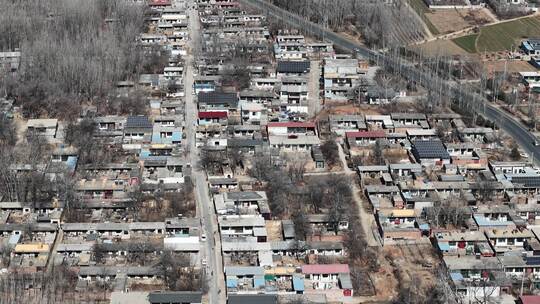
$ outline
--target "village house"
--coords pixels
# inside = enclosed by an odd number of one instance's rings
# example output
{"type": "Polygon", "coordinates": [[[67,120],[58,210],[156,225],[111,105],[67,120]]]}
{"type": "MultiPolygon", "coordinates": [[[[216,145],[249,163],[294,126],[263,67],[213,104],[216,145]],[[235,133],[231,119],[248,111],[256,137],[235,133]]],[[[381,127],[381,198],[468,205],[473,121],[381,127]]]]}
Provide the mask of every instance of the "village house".
{"type": "Polygon", "coordinates": [[[392,121],[393,119],[394,124],[399,124],[405,126],[419,126],[423,128],[429,128],[429,124],[428,124],[426,115],[421,113],[392,113],[390,114],[392,121]]]}
{"type": "Polygon", "coordinates": [[[274,44],[274,52],[276,60],[287,60],[291,61],[300,60],[304,60],[307,56],[307,51],[305,43],[301,42],[288,41],[286,42],[279,42],[274,44]]]}
{"type": "Polygon", "coordinates": [[[532,92],[540,92],[540,73],[538,72],[520,72],[519,75],[520,73],[521,80],[526,87],[532,92]]]}
{"type": "Polygon", "coordinates": [[[365,115],[365,120],[367,125],[370,130],[382,129],[386,129],[389,133],[393,132],[394,128],[394,124],[392,119],[390,115],[365,115]]]}
{"type": "Polygon", "coordinates": [[[460,138],[464,141],[466,142],[470,141],[471,142],[476,142],[480,143],[493,141],[493,129],[489,128],[486,128],[479,127],[475,128],[463,128],[458,130],[460,138]]]}
{"type": "Polygon", "coordinates": [[[376,105],[383,104],[387,104],[394,100],[396,98],[397,94],[392,88],[384,88],[377,86],[370,86],[365,94],[365,100],[366,100],[368,104],[372,104],[376,105]]]}
{"type": "Polygon", "coordinates": [[[56,139],[59,126],[57,119],[29,119],[27,122],[27,136],[34,135],[42,136],[48,140],[56,139]]]}
{"type": "Polygon", "coordinates": [[[276,73],[278,77],[292,77],[307,76],[310,70],[310,61],[278,61],[277,67],[276,69],[276,73]]]}
{"type": "Polygon", "coordinates": [[[94,179],[92,180],[88,180],[82,179],[77,183],[76,187],[76,191],[80,194],[83,199],[94,199],[109,200],[122,199],[127,197],[127,193],[128,185],[124,180],[104,179],[98,180],[94,179]]]}
{"type": "Polygon", "coordinates": [[[435,233],[435,240],[439,251],[444,255],[458,255],[462,256],[467,255],[474,255],[479,254],[484,257],[494,256],[494,253],[484,233],[479,231],[447,231],[443,232],[439,232],[435,233]]]}
{"type": "Polygon", "coordinates": [[[208,179],[210,189],[215,192],[228,191],[233,191],[238,189],[239,184],[237,179],[235,178],[234,178],[213,177],[208,179]]]}
{"type": "Polygon", "coordinates": [[[483,206],[473,209],[473,218],[475,223],[479,229],[483,231],[491,229],[503,230],[510,229],[515,229],[516,225],[512,220],[510,214],[510,210],[508,206],[504,205],[493,205],[491,206],[483,206]]]}
{"type": "Polygon", "coordinates": [[[149,304],[203,304],[202,298],[204,293],[197,291],[160,291],[158,292],[152,292],[148,294],[148,300],[149,304]]]}
{"type": "Polygon", "coordinates": [[[238,95],[235,93],[206,92],[205,92],[199,92],[198,95],[198,106],[200,111],[225,111],[229,113],[237,111],[238,105],[238,95]]]}
{"type": "Polygon", "coordinates": [[[225,216],[220,216],[218,220],[222,236],[233,236],[237,237],[244,236],[251,236],[259,238],[262,240],[266,240],[266,235],[265,220],[262,216],[258,215],[223,215],[225,216]]]}
{"type": "Polygon", "coordinates": [[[266,112],[266,108],[264,105],[255,103],[250,103],[240,102],[240,109],[241,113],[242,123],[247,124],[262,124],[267,121],[266,112]]]}
{"type": "Polygon", "coordinates": [[[217,213],[221,215],[234,214],[260,214],[266,219],[270,219],[270,209],[268,205],[268,200],[264,191],[244,191],[240,192],[228,192],[214,195],[214,202],[217,213]]]}
{"type": "Polygon", "coordinates": [[[211,125],[216,124],[222,125],[227,123],[228,116],[228,112],[226,111],[199,111],[198,114],[198,125],[201,126],[207,126],[211,125]]]}
{"type": "Polygon", "coordinates": [[[6,71],[15,72],[19,69],[21,55],[21,51],[9,51],[5,52],[0,52],[0,70],[6,71]]]}
{"type": "Polygon", "coordinates": [[[267,125],[269,143],[271,147],[281,149],[284,151],[302,151],[309,152],[313,146],[321,144],[318,137],[315,123],[307,122],[272,122],[267,125]]]}
{"type": "Polygon", "coordinates": [[[306,216],[311,228],[311,231],[319,235],[323,235],[330,234],[337,235],[347,230],[349,226],[349,223],[347,215],[337,219],[333,219],[325,214],[309,214],[306,216]]]}
{"type": "Polygon", "coordinates": [[[194,77],[194,94],[198,94],[202,92],[213,92],[219,85],[221,80],[221,76],[211,76],[205,75],[207,76],[198,76],[194,77]]]}
{"type": "Polygon", "coordinates": [[[533,57],[540,56],[540,39],[534,39],[530,38],[532,39],[527,39],[522,41],[521,44],[521,48],[525,54],[533,57]]]}
{"type": "Polygon", "coordinates": [[[176,81],[181,82],[183,75],[183,70],[184,70],[182,66],[166,66],[168,67],[164,67],[164,72],[163,74],[165,79],[169,81],[176,81]]]}
{"type": "Polygon", "coordinates": [[[418,163],[420,163],[423,165],[438,165],[449,164],[451,159],[449,154],[446,148],[442,142],[438,139],[431,140],[412,140],[412,154],[418,163]]]}
{"type": "Polygon", "coordinates": [[[250,81],[250,86],[255,89],[260,90],[271,91],[275,89],[280,82],[280,80],[276,78],[252,78],[250,81]]]}
{"type": "Polygon", "coordinates": [[[501,278],[501,275],[504,276],[501,265],[497,257],[484,257],[478,258],[474,256],[463,256],[459,257],[453,256],[444,256],[443,260],[450,273],[450,277],[459,297],[464,300],[474,298],[497,298],[501,293],[501,287],[504,282],[501,278]],[[482,285],[478,286],[479,280],[484,280],[482,285]]]}
{"type": "Polygon", "coordinates": [[[123,129],[126,122],[126,117],[114,115],[108,115],[106,116],[94,117],[94,121],[97,125],[97,130],[101,133],[106,134],[106,132],[120,132],[120,135],[123,129]]]}
{"type": "Polygon", "coordinates": [[[182,128],[178,127],[158,125],[154,124],[152,136],[151,140],[152,144],[170,144],[177,145],[181,143],[182,139],[182,128]]]}
{"type": "Polygon", "coordinates": [[[344,132],[350,149],[355,146],[367,146],[375,144],[379,140],[383,140],[387,138],[385,131],[381,130],[374,131],[362,131],[344,132]]]}
{"type": "Polygon", "coordinates": [[[348,132],[367,131],[367,126],[364,119],[363,115],[337,115],[333,114],[328,117],[330,132],[334,133],[340,136],[344,136],[348,132]]]}
{"type": "Polygon", "coordinates": [[[324,96],[326,100],[346,101],[348,98],[348,93],[356,86],[360,76],[358,72],[359,68],[359,64],[358,59],[325,59],[323,68],[324,88],[324,96]]]}
{"type": "Polygon", "coordinates": [[[379,209],[376,217],[379,227],[379,231],[385,244],[389,244],[393,243],[392,241],[407,239],[412,240],[417,240],[421,238],[421,232],[417,223],[417,216],[414,209],[379,209]]]}
{"type": "Polygon", "coordinates": [[[227,126],[227,132],[234,138],[250,138],[248,139],[262,138],[261,127],[262,126],[246,124],[248,125],[231,125],[227,126]]]}
{"type": "Polygon", "coordinates": [[[261,89],[246,90],[239,92],[239,101],[242,103],[252,103],[266,105],[266,106],[271,105],[273,101],[278,97],[274,92],[270,90],[266,90],[261,88],[261,89]]]}
{"type": "Polygon", "coordinates": [[[304,274],[306,279],[306,285],[310,285],[314,289],[318,289],[327,290],[335,288],[341,289],[344,296],[349,297],[353,296],[353,290],[351,281],[349,268],[347,264],[315,264],[311,265],[302,265],[302,274],[304,274]]]}
{"type": "Polygon", "coordinates": [[[124,127],[124,137],[123,141],[128,144],[131,143],[135,143],[150,142],[151,140],[153,129],[153,125],[150,121],[147,116],[129,116],[124,127]]]}
{"type": "Polygon", "coordinates": [[[165,234],[165,223],[161,222],[132,222],[130,223],[64,223],[61,225],[66,237],[71,237],[82,236],[92,234],[96,234],[103,238],[118,239],[126,239],[135,238],[139,235],[161,235],[165,234]]]}
{"type": "Polygon", "coordinates": [[[494,249],[498,254],[503,253],[509,251],[517,251],[521,252],[525,249],[525,245],[532,239],[535,238],[530,230],[522,229],[503,228],[501,229],[488,229],[484,231],[489,241],[494,249]]]}
{"type": "Polygon", "coordinates": [[[279,88],[279,92],[280,110],[283,111],[295,112],[304,113],[308,113],[308,107],[307,100],[309,95],[308,88],[308,79],[304,77],[285,77],[281,79],[281,84],[279,88]]]}
{"type": "Polygon", "coordinates": [[[227,292],[233,294],[252,293],[256,293],[264,291],[265,284],[264,273],[264,268],[260,267],[252,266],[237,266],[231,267],[225,266],[224,270],[226,281],[227,292]]]}

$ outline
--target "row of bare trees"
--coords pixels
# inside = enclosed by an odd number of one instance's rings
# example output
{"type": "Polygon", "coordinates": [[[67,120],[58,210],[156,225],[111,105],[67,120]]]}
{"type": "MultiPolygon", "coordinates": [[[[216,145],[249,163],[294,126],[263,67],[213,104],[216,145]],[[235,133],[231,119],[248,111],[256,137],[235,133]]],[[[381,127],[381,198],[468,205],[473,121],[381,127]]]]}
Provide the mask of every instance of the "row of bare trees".
{"type": "Polygon", "coordinates": [[[144,7],[125,1],[45,0],[34,2],[0,0],[0,51],[12,51],[18,49],[22,52],[19,72],[11,76],[1,78],[0,89],[23,106],[24,113],[29,116],[39,116],[45,114],[52,116],[72,115],[79,103],[104,98],[117,81],[131,78],[140,73],[145,65],[142,49],[137,46],[137,37],[144,28],[144,7]]]}
{"type": "Polygon", "coordinates": [[[0,302],[17,304],[22,303],[78,303],[78,294],[74,292],[77,279],[76,273],[69,268],[63,265],[53,266],[50,272],[23,273],[11,272],[7,275],[0,276],[0,302]]]}
{"type": "Polygon", "coordinates": [[[426,35],[423,25],[415,14],[408,6],[404,0],[390,1],[352,0],[340,0],[336,1],[324,0],[299,0],[295,1],[279,0],[272,0],[273,4],[281,7],[289,11],[300,15],[318,24],[337,30],[345,30],[353,28],[360,32],[363,39],[368,45],[375,47],[384,47],[405,45],[413,41],[422,40],[426,35]]]}

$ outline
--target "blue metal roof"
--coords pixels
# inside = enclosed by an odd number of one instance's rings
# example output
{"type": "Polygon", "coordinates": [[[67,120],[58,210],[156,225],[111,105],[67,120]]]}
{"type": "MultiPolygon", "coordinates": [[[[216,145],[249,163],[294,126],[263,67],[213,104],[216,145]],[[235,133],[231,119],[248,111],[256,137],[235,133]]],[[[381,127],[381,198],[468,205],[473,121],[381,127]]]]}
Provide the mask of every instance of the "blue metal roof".
{"type": "Polygon", "coordinates": [[[450,247],[448,243],[444,243],[438,242],[438,244],[439,250],[444,251],[449,251],[450,249],[450,247]]]}
{"type": "Polygon", "coordinates": [[[430,228],[429,224],[425,223],[424,224],[420,224],[419,227],[421,230],[429,230],[430,228]]]}
{"type": "Polygon", "coordinates": [[[450,273],[450,276],[453,281],[462,281],[464,278],[462,274],[458,272],[454,272],[450,273]]]}
{"type": "Polygon", "coordinates": [[[480,215],[474,215],[474,218],[478,226],[507,226],[511,224],[513,222],[507,221],[491,221],[487,219],[484,216],[480,215]]]}
{"type": "Polygon", "coordinates": [[[226,281],[227,288],[236,288],[238,285],[238,280],[233,278],[227,278],[226,281]]]}
{"type": "Polygon", "coordinates": [[[540,257],[525,257],[526,266],[527,265],[540,265],[540,257]]]}
{"type": "Polygon", "coordinates": [[[254,276],[254,281],[253,279],[254,284],[254,288],[260,288],[265,286],[265,281],[264,276],[254,276]]]}
{"type": "Polygon", "coordinates": [[[16,245],[19,241],[21,237],[21,235],[19,234],[12,234],[9,239],[8,242],[11,245],[16,245]]]}
{"type": "Polygon", "coordinates": [[[304,291],[304,278],[299,276],[293,276],[292,280],[293,284],[293,289],[296,291],[304,291]]]}

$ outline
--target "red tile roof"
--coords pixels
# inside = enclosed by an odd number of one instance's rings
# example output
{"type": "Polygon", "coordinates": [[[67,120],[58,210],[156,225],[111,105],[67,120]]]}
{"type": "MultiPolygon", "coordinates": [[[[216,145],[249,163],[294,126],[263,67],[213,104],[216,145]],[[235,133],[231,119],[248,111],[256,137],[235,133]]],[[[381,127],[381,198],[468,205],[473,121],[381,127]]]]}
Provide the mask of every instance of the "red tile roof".
{"type": "Polygon", "coordinates": [[[527,295],[525,296],[521,296],[520,299],[521,302],[519,303],[526,304],[540,304],[540,296],[536,295],[527,295]]]}
{"type": "Polygon", "coordinates": [[[198,115],[199,119],[205,119],[222,118],[226,118],[228,117],[228,113],[225,111],[209,111],[205,112],[199,112],[198,115]]]}
{"type": "Polygon", "coordinates": [[[267,125],[269,128],[274,127],[278,127],[297,128],[315,128],[315,123],[313,122],[271,122],[267,125]]]}
{"type": "Polygon", "coordinates": [[[350,132],[346,132],[346,137],[349,138],[384,138],[386,137],[386,133],[385,132],[381,130],[376,130],[378,131],[362,131],[350,132]]]}
{"type": "Polygon", "coordinates": [[[349,273],[349,266],[346,264],[316,264],[312,265],[306,265],[302,266],[302,273],[307,274],[326,274],[345,273],[349,273]]]}

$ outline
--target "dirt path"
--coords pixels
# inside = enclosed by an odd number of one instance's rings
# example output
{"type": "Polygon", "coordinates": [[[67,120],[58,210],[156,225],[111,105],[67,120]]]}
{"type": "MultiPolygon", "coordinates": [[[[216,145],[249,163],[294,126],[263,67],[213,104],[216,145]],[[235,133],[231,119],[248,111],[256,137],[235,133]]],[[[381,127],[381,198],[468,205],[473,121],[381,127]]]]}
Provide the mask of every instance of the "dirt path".
{"type": "Polygon", "coordinates": [[[352,170],[347,166],[347,162],[342,148],[340,144],[337,144],[339,150],[339,154],[342,165],[344,169],[339,171],[321,172],[313,172],[303,174],[307,176],[340,175],[345,175],[349,177],[352,181],[350,185],[354,200],[358,207],[360,221],[365,234],[368,245],[373,247],[381,245],[379,238],[374,235],[378,233],[375,229],[374,231],[375,223],[374,215],[366,211],[363,205],[363,201],[360,195],[361,190],[358,185],[355,181],[356,172],[352,170]]]}
{"type": "Polygon", "coordinates": [[[320,102],[319,81],[321,76],[320,61],[311,61],[311,64],[309,76],[309,82],[308,86],[309,88],[308,109],[309,113],[309,117],[313,117],[320,112],[321,106],[320,102]]]}
{"type": "Polygon", "coordinates": [[[344,169],[343,174],[345,174],[352,177],[351,189],[353,196],[358,208],[360,221],[363,228],[366,239],[369,246],[379,246],[380,244],[378,240],[376,239],[373,228],[374,226],[374,216],[366,211],[363,206],[363,202],[359,194],[361,190],[359,188],[357,184],[352,176],[357,173],[348,167],[345,155],[342,146],[338,143],[339,155],[344,169]]]}

